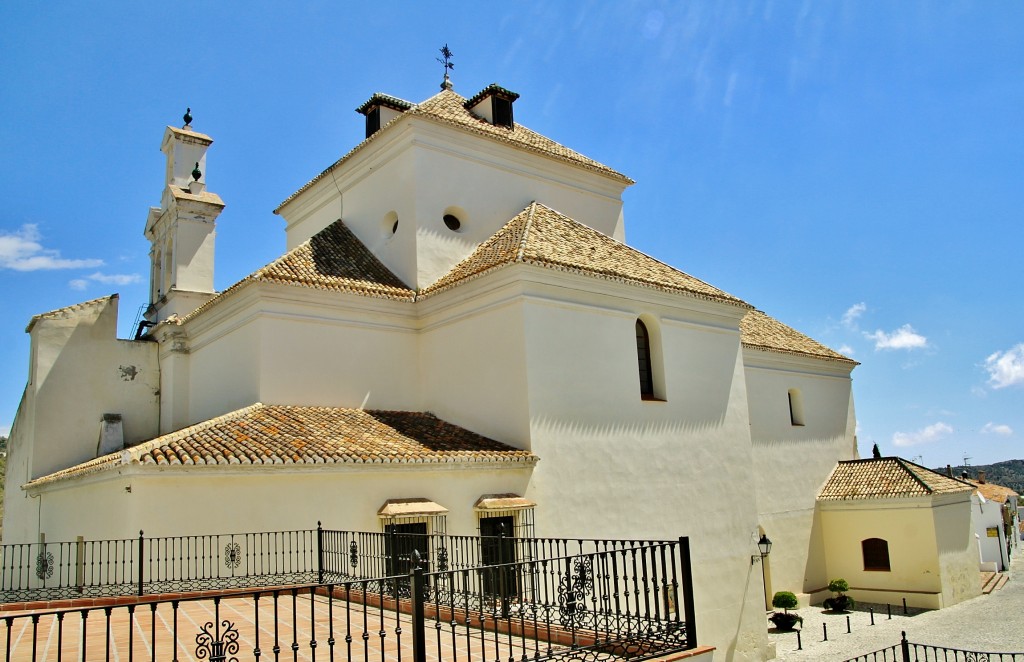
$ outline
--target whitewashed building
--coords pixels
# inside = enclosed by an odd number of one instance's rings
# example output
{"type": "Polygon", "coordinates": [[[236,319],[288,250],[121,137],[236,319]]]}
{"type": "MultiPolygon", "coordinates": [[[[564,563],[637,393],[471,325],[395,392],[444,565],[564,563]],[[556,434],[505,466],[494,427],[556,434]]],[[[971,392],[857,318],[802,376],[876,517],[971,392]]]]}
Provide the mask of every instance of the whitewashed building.
{"type": "Polygon", "coordinates": [[[366,139],[280,204],[286,253],[218,294],[213,281],[215,221],[225,203],[206,188],[206,152],[213,140],[190,127],[166,128],[162,146],[168,165],[160,207],[151,209],[144,228],[151,245],[151,298],[146,327],[137,340],[116,340],[117,295],[33,317],[29,380],[10,438],[4,542],[157,535],[313,527],[380,530],[382,520],[404,517],[461,534],[477,533],[498,517],[508,517],[521,535],[691,539],[701,643],[717,646],[716,660],[762,660],[772,656],[765,625],[765,597],[776,590],[801,591],[827,583],[821,537],[815,526],[815,497],[837,461],[857,457],[850,373],[857,364],[727,293],[626,245],[622,196],[631,179],[522,126],[512,112],[518,95],[494,84],[465,99],[446,83],[440,93],[418,104],[377,93],[358,109],[366,118],[366,139]],[[769,557],[758,564],[756,541],[765,533],[775,542],[769,557]]]}
{"type": "Polygon", "coordinates": [[[1021,527],[1016,503],[1019,496],[1013,489],[988,482],[984,471],[979,471],[977,480],[970,480],[964,473],[964,478],[976,488],[972,496],[972,510],[981,571],[1004,572],[1009,571],[1011,559],[1019,548],[1019,541],[1013,533],[1021,527]]]}

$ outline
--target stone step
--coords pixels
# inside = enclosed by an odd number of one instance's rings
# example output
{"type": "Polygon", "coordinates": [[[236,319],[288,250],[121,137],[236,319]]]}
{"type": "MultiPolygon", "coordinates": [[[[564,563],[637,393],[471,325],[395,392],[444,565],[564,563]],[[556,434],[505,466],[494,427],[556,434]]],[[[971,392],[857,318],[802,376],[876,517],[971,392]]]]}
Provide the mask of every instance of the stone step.
{"type": "Polygon", "coordinates": [[[986,595],[1002,587],[1008,580],[1008,575],[1004,573],[996,573],[984,572],[982,575],[982,594],[986,595]]]}

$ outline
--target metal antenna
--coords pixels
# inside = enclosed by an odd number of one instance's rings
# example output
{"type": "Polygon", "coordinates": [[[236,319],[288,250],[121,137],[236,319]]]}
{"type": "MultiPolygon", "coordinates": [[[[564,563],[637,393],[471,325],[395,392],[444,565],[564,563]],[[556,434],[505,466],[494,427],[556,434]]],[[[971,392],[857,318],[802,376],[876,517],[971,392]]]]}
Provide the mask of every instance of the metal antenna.
{"type": "Polygon", "coordinates": [[[439,51],[443,58],[435,58],[437,62],[441,63],[444,68],[444,79],[441,85],[441,90],[449,90],[453,89],[453,85],[451,82],[448,71],[454,69],[454,65],[451,61],[454,55],[446,43],[439,51]]]}

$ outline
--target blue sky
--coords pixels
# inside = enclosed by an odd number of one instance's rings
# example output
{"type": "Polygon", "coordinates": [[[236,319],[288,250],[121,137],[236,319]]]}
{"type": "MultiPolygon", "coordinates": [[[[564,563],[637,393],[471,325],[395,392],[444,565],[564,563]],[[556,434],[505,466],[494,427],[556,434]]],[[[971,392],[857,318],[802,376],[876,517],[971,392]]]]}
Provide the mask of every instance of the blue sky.
{"type": "Polygon", "coordinates": [[[180,125],[185,106],[193,108],[194,128],[214,137],[206,171],[208,186],[228,203],[218,221],[216,285],[221,290],[284,252],[283,222],[271,209],[362,138],[362,118],[352,111],[376,90],[418,102],[436,93],[442,72],[434,57],[445,42],[455,54],[454,89],[468,97],[492,81],[518,92],[516,120],[638,180],[625,194],[628,243],[713,284],[863,363],[853,372],[861,454],[872,446],[938,467],[970,456],[974,465],[1024,456],[1024,273],[1020,263],[1024,229],[1024,4],[1007,2],[703,2],[563,3],[534,3],[4,3],[0,8],[1,159],[7,202],[0,211],[0,434],[10,428],[27,375],[28,339],[24,329],[32,315],[114,292],[121,293],[121,333],[127,337],[138,307],[146,303],[148,265],[143,226],[149,206],[159,205],[164,163],[158,147],[166,124],[180,125]]]}

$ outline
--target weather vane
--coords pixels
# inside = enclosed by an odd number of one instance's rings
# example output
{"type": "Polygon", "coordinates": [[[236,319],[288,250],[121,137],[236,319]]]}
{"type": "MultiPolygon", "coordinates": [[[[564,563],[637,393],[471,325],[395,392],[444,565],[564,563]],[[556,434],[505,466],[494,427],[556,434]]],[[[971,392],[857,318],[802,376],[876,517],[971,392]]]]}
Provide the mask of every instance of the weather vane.
{"type": "Polygon", "coordinates": [[[451,90],[453,86],[450,80],[448,72],[454,69],[454,65],[451,61],[453,54],[446,43],[439,51],[444,59],[436,58],[435,59],[444,66],[444,79],[440,89],[444,90],[451,90]]]}

